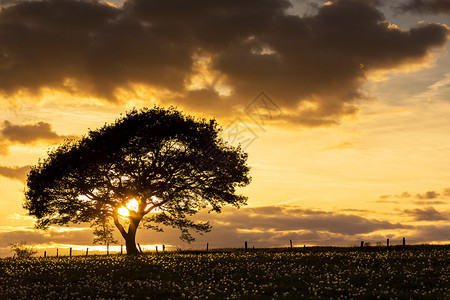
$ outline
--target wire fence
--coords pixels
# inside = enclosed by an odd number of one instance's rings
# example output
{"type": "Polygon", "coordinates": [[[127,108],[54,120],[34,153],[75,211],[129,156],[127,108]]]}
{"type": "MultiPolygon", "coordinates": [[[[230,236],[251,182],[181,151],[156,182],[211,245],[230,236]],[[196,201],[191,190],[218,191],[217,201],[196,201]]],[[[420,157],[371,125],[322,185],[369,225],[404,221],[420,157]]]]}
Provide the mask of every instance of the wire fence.
{"type": "MultiPolygon", "coordinates": [[[[276,251],[309,251],[312,249],[339,249],[358,250],[377,249],[394,250],[407,248],[406,239],[404,236],[400,244],[395,244],[388,238],[385,243],[378,242],[375,244],[366,241],[362,241],[358,244],[347,246],[332,246],[297,244],[292,240],[287,241],[286,246],[273,247],[270,243],[254,241],[256,242],[243,241],[241,245],[237,247],[222,247],[216,243],[212,245],[208,242],[204,244],[197,244],[196,247],[191,247],[188,249],[182,249],[176,246],[163,244],[155,245],[141,245],[137,242],[137,247],[141,253],[191,252],[204,252],[249,251],[263,250],[276,251]]],[[[81,247],[81,246],[65,248],[54,248],[52,251],[44,250],[39,256],[44,258],[49,257],[63,257],[98,255],[122,255],[126,254],[126,247],[123,245],[107,245],[101,246],[81,247]]],[[[407,246],[413,246],[412,244],[407,246]]]]}

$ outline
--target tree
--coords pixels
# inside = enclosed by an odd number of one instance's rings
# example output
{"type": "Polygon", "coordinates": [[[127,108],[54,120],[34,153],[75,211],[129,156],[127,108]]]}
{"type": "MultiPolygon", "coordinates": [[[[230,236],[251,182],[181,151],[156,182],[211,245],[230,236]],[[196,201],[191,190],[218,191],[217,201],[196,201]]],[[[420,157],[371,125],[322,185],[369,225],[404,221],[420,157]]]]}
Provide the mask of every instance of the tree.
{"type": "Polygon", "coordinates": [[[29,258],[33,255],[37,253],[33,246],[28,246],[26,242],[24,241],[20,242],[18,242],[9,244],[12,252],[13,251],[14,251],[17,258],[29,258]]]}
{"type": "Polygon", "coordinates": [[[90,226],[94,228],[93,232],[96,237],[94,238],[93,243],[96,244],[105,245],[117,243],[119,242],[113,238],[113,230],[114,228],[110,223],[107,217],[108,216],[103,216],[103,218],[99,218],[95,219],[93,223],[90,226]]]}
{"type": "Polygon", "coordinates": [[[250,184],[249,168],[246,163],[247,155],[241,148],[229,145],[219,136],[221,129],[215,120],[198,119],[183,114],[174,108],[155,107],[151,109],[133,110],[111,124],[106,124],[99,129],[89,131],[87,135],[78,140],[67,140],[60,146],[48,152],[48,157],[32,167],[27,179],[24,208],[28,210],[29,214],[36,217],[36,227],[46,229],[52,224],[63,225],[111,218],[125,240],[128,255],[139,254],[135,241],[136,231],[141,223],[147,228],[162,230],[160,224],[181,229],[181,239],[189,242],[193,240],[189,228],[200,233],[209,231],[211,227],[208,222],[195,222],[189,218],[202,209],[209,207],[210,211],[220,213],[223,205],[231,205],[237,207],[246,203],[247,197],[238,195],[236,189],[250,184]]]}

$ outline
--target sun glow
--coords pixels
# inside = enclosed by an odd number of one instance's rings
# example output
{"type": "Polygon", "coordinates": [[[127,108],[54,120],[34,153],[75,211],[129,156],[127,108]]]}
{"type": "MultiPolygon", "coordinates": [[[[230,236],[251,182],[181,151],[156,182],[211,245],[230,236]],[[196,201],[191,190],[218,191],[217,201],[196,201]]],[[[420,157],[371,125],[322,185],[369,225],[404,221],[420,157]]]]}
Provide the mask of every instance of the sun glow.
{"type": "Polygon", "coordinates": [[[138,211],[139,206],[139,202],[135,199],[132,199],[126,204],[126,208],[127,206],[128,210],[132,210],[136,212],[138,211]]]}
{"type": "Polygon", "coordinates": [[[118,210],[118,213],[120,216],[127,217],[129,216],[129,212],[127,208],[122,206],[122,208],[121,206],[118,210]]]}
{"type": "Polygon", "coordinates": [[[135,199],[131,199],[126,205],[126,207],[122,206],[118,209],[118,214],[124,217],[126,217],[130,216],[130,211],[134,211],[137,212],[139,207],[139,202],[135,199]]]}
{"type": "Polygon", "coordinates": [[[210,89],[214,91],[221,96],[230,96],[233,91],[232,87],[226,83],[226,76],[218,71],[213,69],[213,60],[212,56],[206,54],[204,55],[195,55],[191,58],[194,60],[193,71],[189,79],[185,81],[187,90],[192,91],[200,90],[205,89],[210,89]]]}

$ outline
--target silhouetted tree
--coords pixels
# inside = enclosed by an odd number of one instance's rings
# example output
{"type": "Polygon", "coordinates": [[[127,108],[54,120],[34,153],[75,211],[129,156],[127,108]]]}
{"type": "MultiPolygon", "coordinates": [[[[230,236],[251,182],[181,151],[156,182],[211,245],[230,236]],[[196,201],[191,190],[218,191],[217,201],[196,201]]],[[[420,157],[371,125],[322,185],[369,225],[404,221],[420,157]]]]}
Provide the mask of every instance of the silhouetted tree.
{"type": "Polygon", "coordinates": [[[33,216],[37,218],[36,227],[45,229],[52,224],[63,225],[70,223],[88,222],[101,218],[112,219],[125,240],[128,254],[139,254],[135,241],[136,231],[141,223],[148,228],[160,230],[160,224],[181,229],[181,240],[193,241],[189,228],[200,233],[210,231],[209,223],[195,222],[187,218],[202,209],[210,207],[211,211],[220,212],[222,207],[228,204],[238,207],[246,203],[247,197],[236,194],[236,188],[250,184],[249,169],[246,163],[247,155],[241,148],[228,145],[219,136],[221,129],[215,120],[196,119],[185,115],[173,108],[154,107],[153,109],[133,110],[114,122],[92,131],[79,140],[67,140],[60,146],[48,152],[48,157],[32,167],[27,179],[25,208],[33,216]],[[128,225],[124,227],[123,222],[127,221],[128,225]]]}
{"type": "Polygon", "coordinates": [[[15,256],[17,256],[17,258],[29,258],[33,255],[37,253],[33,246],[28,246],[26,242],[24,241],[20,241],[22,242],[10,243],[9,245],[11,249],[11,250],[15,252],[15,256]]]}
{"type": "Polygon", "coordinates": [[[102,244],[104,245],[118,243],[118,241],[114,239],[113,234],[113,230],[114,228],[109,221],[108,217],[106,216],[100,216],[99,218],[95,219],[93,223],[90,226],[94,228],[93,232],[96,237],[94,238],[93,243],[96,244],[102,244]]]}

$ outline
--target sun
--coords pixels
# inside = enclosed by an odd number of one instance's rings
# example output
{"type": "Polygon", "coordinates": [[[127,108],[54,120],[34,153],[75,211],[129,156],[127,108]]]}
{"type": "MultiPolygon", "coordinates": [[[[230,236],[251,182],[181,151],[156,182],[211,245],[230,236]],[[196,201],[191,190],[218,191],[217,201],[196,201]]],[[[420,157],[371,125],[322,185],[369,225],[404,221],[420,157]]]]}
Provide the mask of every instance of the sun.
{"type": "Polygon", "coordinates": [[[129,212],[127,208],[123,206],[121,206],[118,210],[118,214],[123,217],[127,217],[129,216],[129,212]]]}
{"type": "Polygon", "coordinates": [[[126,205],[126,206],[128,210],[132,210],[136,212],[138,211],[139,206],[139,202],[135,199],[134,198],[130,200],[126,205]]]}
{"type": "Polygon", "coordinates": [[[118,214],[124,217],[129,217],[130,215],[130,211],[134,211],[137,212],[139,207],[139,202],[135,199],[131,199],[126,205],[126,207],[122,206],[118,209],[118,214]]]}

